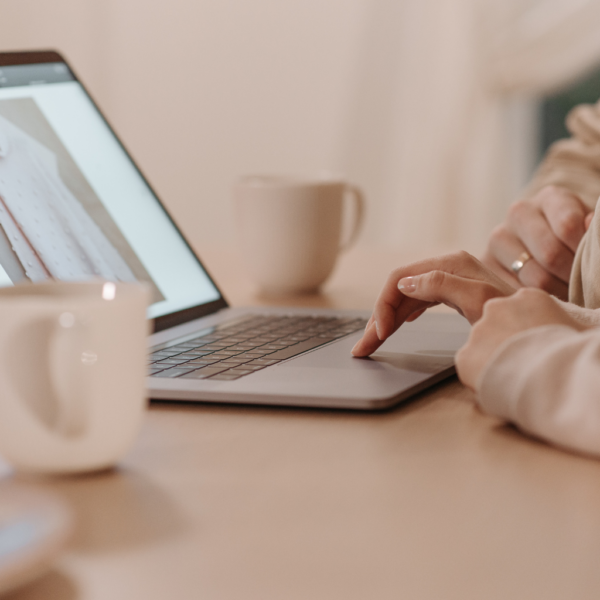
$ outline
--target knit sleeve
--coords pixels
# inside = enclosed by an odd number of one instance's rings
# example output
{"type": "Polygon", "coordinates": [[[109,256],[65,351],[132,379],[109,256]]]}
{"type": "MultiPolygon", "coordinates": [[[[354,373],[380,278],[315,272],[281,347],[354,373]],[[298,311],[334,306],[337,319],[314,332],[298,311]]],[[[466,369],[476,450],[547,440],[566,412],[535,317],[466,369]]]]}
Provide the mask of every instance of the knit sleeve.
{"type": "Polygon", "coordinates": [[[478,402],[484,411],[512,422],[524,431],[557,446],[600,457],[600,328],[589,329],[582,332],[563,325],[550,325],[528,330],[511,337],[500,346],[486,366],[477,383],[478,402]]]}

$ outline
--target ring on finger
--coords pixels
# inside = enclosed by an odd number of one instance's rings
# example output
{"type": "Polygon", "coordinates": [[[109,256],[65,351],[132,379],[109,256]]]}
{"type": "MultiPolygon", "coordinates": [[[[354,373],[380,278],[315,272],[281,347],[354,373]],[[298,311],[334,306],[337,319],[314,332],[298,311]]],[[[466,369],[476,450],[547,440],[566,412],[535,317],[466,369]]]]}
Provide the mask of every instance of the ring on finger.
{"type": "Polygon", "coordinates": [[[524,266],[532,257],[528,252],[524,251],[519,256],[511,265],[511,269],[515,275],[518,275],[521,270],[524,266]]]}

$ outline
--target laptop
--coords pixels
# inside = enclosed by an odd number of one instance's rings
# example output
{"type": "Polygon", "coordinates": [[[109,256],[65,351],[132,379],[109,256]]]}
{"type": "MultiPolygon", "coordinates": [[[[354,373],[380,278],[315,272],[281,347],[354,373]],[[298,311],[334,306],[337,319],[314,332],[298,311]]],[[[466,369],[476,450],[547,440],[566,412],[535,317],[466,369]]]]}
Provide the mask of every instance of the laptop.
{"type": "Polygon", "coordinates": [[[147,313],[155,331],[149,338],[149,393],[153,400],[260,404],[369,410],[389,407],[454,374],[454,354],[468,338],[469,324],[457,314],[428,313],[401,328],[369,359],[354,359],[349,352],[362,334],[369,314],[362,311],[230,307],[222,294],[78,79],[60,54],[52,51],[0,53],[0,286],[53,279],[73,281],[99,277],[114,281],[144,281],[151,289],[152,301],[147,313]]]}

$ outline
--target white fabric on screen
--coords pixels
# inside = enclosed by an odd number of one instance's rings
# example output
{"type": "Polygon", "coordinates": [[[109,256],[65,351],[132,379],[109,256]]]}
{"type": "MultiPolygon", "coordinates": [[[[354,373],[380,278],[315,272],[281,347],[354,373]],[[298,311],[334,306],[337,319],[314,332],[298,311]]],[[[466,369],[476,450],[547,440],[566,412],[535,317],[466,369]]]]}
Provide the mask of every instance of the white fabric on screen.
{"type": "Polygon", "coordinates": [[[4,118],[0,116],[0,224],[11,244],[28,278],[35,281],[53,278],[65,281],[75,281],[99,277],[116,281],[135,281],[135,276],[118,252],[63,182],[59,174],[56,156],[48,149],[4,118]]]}

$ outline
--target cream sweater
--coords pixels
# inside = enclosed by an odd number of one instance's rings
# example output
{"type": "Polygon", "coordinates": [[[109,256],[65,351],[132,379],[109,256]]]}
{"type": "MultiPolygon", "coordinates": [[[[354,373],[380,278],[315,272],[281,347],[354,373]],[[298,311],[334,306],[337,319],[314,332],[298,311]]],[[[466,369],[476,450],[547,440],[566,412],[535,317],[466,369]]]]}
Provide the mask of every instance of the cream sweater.
{"type": "MultiPolygon", "coordinates": [[[[595,327],[583,332],[561,325],[534,328],[512,337],[499,347],[481,375],[477,385],[478,401],[483,410],[512,422],[524,431],[559,446],[600,457],[600,209],[576,252],[569,289],[570,304],[559,302],[572,316],[595,327]]],[[[546,185],[554,184],[570,189],[592,208],[600,195],[600,102],[594,106],[582,105],[572,111],[566,122],[573,137],[554,143],[526,192],[528,197],[546,185]]]]}

